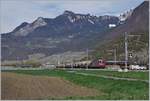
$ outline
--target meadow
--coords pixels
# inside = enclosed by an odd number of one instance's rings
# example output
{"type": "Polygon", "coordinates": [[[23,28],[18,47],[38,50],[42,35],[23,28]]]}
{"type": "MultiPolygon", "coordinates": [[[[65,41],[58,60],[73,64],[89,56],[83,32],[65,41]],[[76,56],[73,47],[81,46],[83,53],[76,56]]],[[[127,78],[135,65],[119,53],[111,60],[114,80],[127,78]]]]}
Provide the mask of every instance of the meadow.
{"type": "Polygon", "coordinates": [[[149,71],[133,71],[125,72],[111,71],[97,70],[79,70],[76,72],[85,73],[92,74],[101,75],[110,76],[124,78],[130,78],[142,80],[149,80],[149,71]]]}

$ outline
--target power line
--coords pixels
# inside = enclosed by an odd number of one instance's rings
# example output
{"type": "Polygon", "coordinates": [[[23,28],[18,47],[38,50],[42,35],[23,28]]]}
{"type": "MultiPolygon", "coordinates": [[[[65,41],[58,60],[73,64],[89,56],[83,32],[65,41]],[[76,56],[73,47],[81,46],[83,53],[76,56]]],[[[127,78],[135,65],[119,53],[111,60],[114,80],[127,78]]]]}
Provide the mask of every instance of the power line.
{"type": "Polygon", "coordinates": [[[135,35],[137,34],[132,35],[130,34],[129,36],[127,32],[125,32],[125,69],[127,69],[128,57],[128,36],[131,37],[138,36],[138,41],[139,39],[142,34],[135,35]]]}

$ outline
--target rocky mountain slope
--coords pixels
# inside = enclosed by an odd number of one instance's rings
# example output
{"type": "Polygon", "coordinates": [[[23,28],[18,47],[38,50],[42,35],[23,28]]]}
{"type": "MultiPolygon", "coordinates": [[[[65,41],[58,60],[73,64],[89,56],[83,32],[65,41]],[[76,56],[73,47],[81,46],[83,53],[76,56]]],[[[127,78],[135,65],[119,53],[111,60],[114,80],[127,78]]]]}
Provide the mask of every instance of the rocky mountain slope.
{"type": "Polygon", "coordinates": [[[148,1],[144,1],[143,3],[134,9],[130,17],[127,18],[129,19],[126,19],[125,23],[118,26],[112,30],[107,33],[108,36],[105,37],[105,42],[101,43],[98,44],[96,49],[93,53],[95,57],[101,57],[105,58],[109,60],[112,60],[114,56],[113,52],[107,52],[110,50],[116,49],[117,51],[117,59],[120,60],[124,60],[124,33],[127,32],[129,36],[128,37],[128,48],[129,54],[132,54],[132,56],[131,60],[143,63],[148,63],[148,58],[149,38],[149,3],[148,1]]]}
{"type": "Polygon", "coordinates": [[[119,18],[114,16],[107,16],[109,15],[103,16],[98,16],[100,17],[89,15],[91,14],[77,14],[70,11],[65,11],[64,13],[60,15],[53,19],[40,17],[33,22],[31,23],[24,22],[19,26],[9,33],[2,34],[2,60],[19,60],[28,59],[29,55],[36,54],[41,54],[44,56],[49,56],[53,54],[62,53],[68,51],[82,51],[87,49],[85,48],[92,48],[93,46],[96,42],[96,40],[103,36],[102,32],[106,32],[109,28],[109,24],[115,24],[116,26],[119,25],[119,18]]]}

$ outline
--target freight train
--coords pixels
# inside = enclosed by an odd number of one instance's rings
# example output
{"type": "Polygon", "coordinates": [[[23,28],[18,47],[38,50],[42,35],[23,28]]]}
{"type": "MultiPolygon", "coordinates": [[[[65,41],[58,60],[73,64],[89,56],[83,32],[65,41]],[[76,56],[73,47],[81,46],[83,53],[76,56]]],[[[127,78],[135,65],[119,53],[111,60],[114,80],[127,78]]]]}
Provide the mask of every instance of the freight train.
{"type": "Polygon", "coordinates": [[[68,64],[57,66],[57,68],[99,68],[104,69],[106,67],[106,63],[105,60],[99,59],[91,61],[83,61],[70,64],[68,64]]]}
{"type": "MultiPolygon", "coordinates": [[[[103,59],[96,59],[92,61],[86,61],[76,62],[71,64],[67,63],[69,64],[64,64],[56,67],[61,68],[90,68],[94,69],[94,68],[98,69],[102,69],[107,68],[107,64],[108,66],[113,65],[117,65],[121,67],[119,68],[124,68],[125,66],[125,61],[107,61],[103,59]]],[[[128,67],[129,65],[129,63],[127,62],[128,67]]]]}

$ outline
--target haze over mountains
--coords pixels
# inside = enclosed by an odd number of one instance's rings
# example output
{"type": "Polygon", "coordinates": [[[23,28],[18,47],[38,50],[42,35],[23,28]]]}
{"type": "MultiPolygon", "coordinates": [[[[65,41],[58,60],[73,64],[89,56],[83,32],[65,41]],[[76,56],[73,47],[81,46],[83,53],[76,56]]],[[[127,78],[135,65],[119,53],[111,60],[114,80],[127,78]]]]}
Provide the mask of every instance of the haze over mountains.
{"type": "MultiPolygon", "coordinates": [[[[2,61],[5,60],[23,60],[27,59],[32,55],[37,54],[41,54],[43,59],[43,57],[45,57],[70,51],[75,52],[82,52],[86,50],[87,48],[90,50],[95,50],[95,47],[100,47],[100,48],[105,45],[110,46],[105,43],[108,43],[106,39],[112,40],[119,37],[119,36],[125,32],[137,33],[148,33],[148,20],[149,16],[148,7],[148,1],[146,1],[143,3],[135,9],[134,10],[130,10],[130,12],[124,14],[124,16],[119,17],[106,15],[104,16],[93,16],[89,14],[77,14],[73,12],[69,11],[64,11],[64,13],[60,15],[53,19],[49,18],[44,18],[40,17],[31,23],[24,22],[13,30],[12,32],[8,33],[2,34],[2,61]],[[110,25],[115,25],[111,27],[110,25]]],[[[98,48],[99,51],[102,50],[98,48]]],[[[147,42],[146,40],[145,43],[147,42]]]]}

